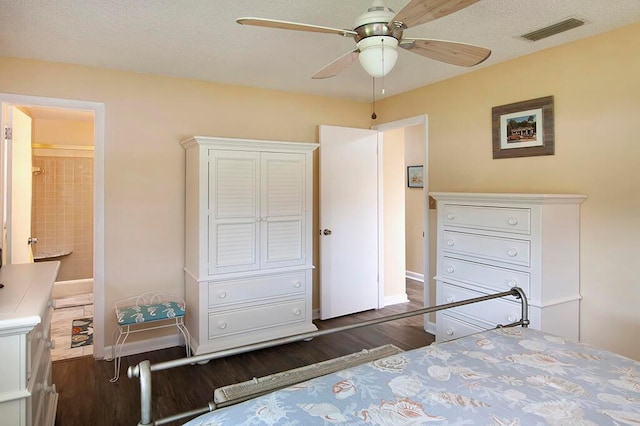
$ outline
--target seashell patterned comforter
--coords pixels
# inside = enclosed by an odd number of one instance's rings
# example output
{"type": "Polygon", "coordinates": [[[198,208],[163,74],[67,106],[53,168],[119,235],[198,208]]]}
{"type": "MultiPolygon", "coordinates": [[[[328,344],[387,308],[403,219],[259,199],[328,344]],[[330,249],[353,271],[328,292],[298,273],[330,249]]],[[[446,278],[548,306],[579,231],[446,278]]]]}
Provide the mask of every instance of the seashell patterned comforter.
{"type": "Polygon", "coordinates": [[[450,342],[428,346],[321,377],[232,406],[203,415],[188,422],[187,426],[242,425],[329,425],[333,424],[404,425],[570,425],[640,425],[640,362],[587,345],[569,341],[531,329],[509,328],[483,332],[450,342]]]}

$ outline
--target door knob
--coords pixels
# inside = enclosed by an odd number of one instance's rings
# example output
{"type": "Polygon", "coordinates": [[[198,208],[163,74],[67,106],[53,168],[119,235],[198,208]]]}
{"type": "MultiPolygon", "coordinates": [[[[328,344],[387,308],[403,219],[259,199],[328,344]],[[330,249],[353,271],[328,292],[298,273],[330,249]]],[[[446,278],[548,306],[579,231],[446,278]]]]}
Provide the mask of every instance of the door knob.
{"type": "Polygon", "coordinates": [[[333,232],[329,229],[324,229],[323,231],[323,235],[331,235],[332,233],[333,232]]]}

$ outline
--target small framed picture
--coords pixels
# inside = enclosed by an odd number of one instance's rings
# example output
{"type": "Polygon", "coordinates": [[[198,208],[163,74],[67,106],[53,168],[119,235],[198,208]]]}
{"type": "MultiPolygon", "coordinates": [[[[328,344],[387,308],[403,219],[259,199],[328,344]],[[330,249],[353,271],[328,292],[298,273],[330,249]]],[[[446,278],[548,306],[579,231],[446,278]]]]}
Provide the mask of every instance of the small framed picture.
{"type": "Polygon", "coordinates": [[[554,155],[554,129],[553,96],[541,98],[500,106],[492,108],[493,154],[493,159],[547,155],[554,155]]]}
{"type": "Polygon", "coordinates": [[[407,182],[409,188],[423,188],[423,166],[407,166],[407,182]]]}

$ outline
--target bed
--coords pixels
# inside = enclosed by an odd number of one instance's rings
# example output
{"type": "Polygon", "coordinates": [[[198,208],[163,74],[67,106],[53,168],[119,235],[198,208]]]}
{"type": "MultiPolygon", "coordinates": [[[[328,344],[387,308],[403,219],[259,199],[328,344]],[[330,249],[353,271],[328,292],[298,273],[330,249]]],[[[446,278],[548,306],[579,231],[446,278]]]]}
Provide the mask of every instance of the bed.
{"type": "MultiPolygon", "coordinates": [[[[387,348],[392,354],[363,363],[340,361],[350,367],[331,372],[322,370],[322,376],[303,369],[303,375],[319,376],[301,382],[296,380],[286,386],[271,392],[260,386],[274,377],[259,379],[217,390],[214,399],[206,408],[180,414],[195,418],[187,422],[186,426],[237,425],[292,425],[339,424],[403,425],[407,424],[476,425],[636,425],[640,424],[640,362],[584,344],[571,341],[528,328],[526,296],[517,288],[509,292],[413,311],[418,314],[496,297],[515,296],[521,300],[523,314],[520,321],[449,342],[431,345],[405,352],[395,348],[387,348]],[[258,388],[251,399],[245,391],[251,387],[253,381],[258,388]]],[[[153,366],[141,364],[129,369],[130,377],[138,376],[141,380],[142,424],[163,424],[179,417],[151,421],[150,377],[153,366]]],[[[205,356],[172,362],[176,364],[204,360],[205,356]]],[[[172,363],[166,363],[155,369],[172,368],[172,363]]],[[[212,359],[226,354],[209,354],[212,359]]]]}

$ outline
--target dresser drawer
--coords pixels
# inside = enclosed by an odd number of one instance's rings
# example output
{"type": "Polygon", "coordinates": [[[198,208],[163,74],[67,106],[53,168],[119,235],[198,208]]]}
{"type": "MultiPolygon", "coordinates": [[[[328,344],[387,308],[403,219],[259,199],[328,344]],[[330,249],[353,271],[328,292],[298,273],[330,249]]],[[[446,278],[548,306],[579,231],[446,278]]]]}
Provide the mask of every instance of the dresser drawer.
{"type": "Polygon", "coordinates": [[[306,292],[306,274],[303,270],[295,273],[272,275],[243,279],[214,282],[209,283],[209,294],[208,301],[210,307],[217,307],[250,301],[260,299],[298,294],[302,294],[306,292]]]}
{"type": "Polygon", "coordinates": [[[441,243],[443,252],[454,253],[500,262],[529,267],[530,265],[530,241],[515,239],[495,237],[458,232],[448,231],[444,231],[441,243]]]}
{"type": "Polygon", "coordinates": [[[51,374],[51,340],[43,338],[39,340],[37,349],[34,356],[32,374],[27,384],[32,396],[30,400],[28,400],[31,405],[31,414],[34,421],[34,425],[44,424],[38,420],[42,418],[43,405],[48,398],[47,394],[51,392],[52,387],[51,374]]]}
{"type": "Polygon", "coordinates": [[[436,334],[439,338],[439,341],[447,341],[456,339],[486,330],[486,328],[483,328],[477,325],[473,325],[442,312],[438,312],[436,318],[436,334]]]}
{"type": "Polygon", "coordinates": [[[502,232],[517,233],[529,235],[531,232],[531,209],[523,208],[478,206],[447,204],[443,205],[443,226],[450,227],[470,228],[502,232]]]}
{"type": "MultiPolygon", "coordinates": [[[[476,319],[488,323],[493,327],[500,324],[505,325],[517,321],[521,319],[521,304],[513,298],[513,303],[507,299],[501,298],[461,306],[451,309],[450,312],[463,315],[469,318],[472,322],[476,319]]],[[[485,293],[476,292],[471,290],[444,283],[438,282],[438,304],[452,303],[485,295],[485,293]]]]}
{"type": "Polygon", "coordinates": [[[494,267],[483,264],[447,257],[443,257],[440,277],[444,279],[449,279],[463,282],[467,284],[482,286],[491,291],[501,292],[509,290],[513,287],[519,287],[524,291],[526,295],[530,295],[530,277],[528,273],[521,272],[503,268],[494,267]]]}
{"type": "Polygon", "coordinates": [[[51,302],[45,311],[41,321],[36,327],[27,334],[27,379],[30,379],[34,375],[38,374],[37,370],[42,362],[42,357],[37,353],[41,351],[40,346],[45,343],[49,345],[51,336],[50,335],[51,323],[53,312],[53,308],[51,302]]]}
{"type": "Polygon", "coordinates": [[[51,402],[56,399],[51,399],[54,395],[57,397],[55,385],[52,385],[51,372],[51,363],[49,363],[42,375],[32,390],[32,394],[31,401],[32,407],[31,414],[32,412],[33,425],[54,425],[48,419],[50,411],[55,408],[50,406],[51,402]]]}
{"type": "Polygon", "coordinates": [[[249,307],[242,309],[218,312],[211,312],[209,315],[209,339],[241,333],[282,325],[306,321],[307,313],[304,299],[298,299],[296,300],[249,307]]]}

